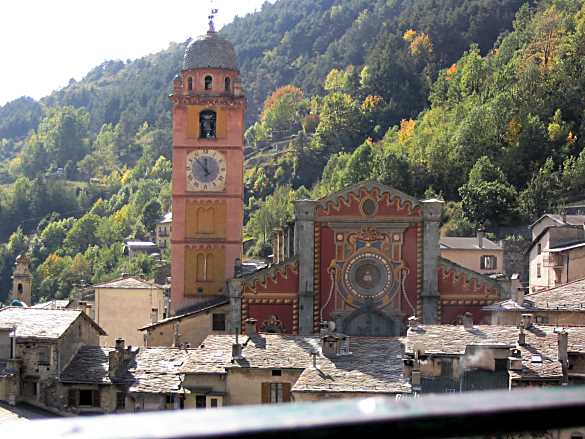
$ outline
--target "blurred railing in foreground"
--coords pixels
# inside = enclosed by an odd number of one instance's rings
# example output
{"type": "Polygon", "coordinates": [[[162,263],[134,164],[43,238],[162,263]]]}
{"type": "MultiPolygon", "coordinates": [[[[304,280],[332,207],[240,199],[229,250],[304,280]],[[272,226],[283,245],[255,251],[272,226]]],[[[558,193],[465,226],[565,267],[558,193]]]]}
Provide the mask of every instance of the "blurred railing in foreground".
{"type": "Polygon", "coordinates": [[[340,400],[312,403],[232,407],[221,409],[147,413],[88,418],[69,418],[25,423],[19,422],[0,426],[0,437],[14,439],[37,438],[187,438],[210,437],[251,438],[293,438],[298,439],[334,437],[338,439],[352,435],[357,439],[370,438],[443,438],[469,436],[509,437],[509,433],[574,428],[585,425],[585,387],[580,387],[492,392],[466,393],[455,395],[435,395],[397,400],[382,398],[340,400]]]}

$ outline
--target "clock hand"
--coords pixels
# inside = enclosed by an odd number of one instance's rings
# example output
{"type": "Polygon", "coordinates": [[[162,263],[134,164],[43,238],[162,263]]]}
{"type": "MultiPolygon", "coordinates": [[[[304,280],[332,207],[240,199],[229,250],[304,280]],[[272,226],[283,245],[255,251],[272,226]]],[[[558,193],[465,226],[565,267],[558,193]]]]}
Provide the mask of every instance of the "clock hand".
{"type": "Polygon", "coordinates": [[[207,166],[207,160],[205,160],[205,164],[201,163],[201,161],[200,160],[196,158],[195,161],[196,159],[197,164],[201,167],[205,174],[205,176],[209,176],[210,174],[210,173],[207,166]]]}

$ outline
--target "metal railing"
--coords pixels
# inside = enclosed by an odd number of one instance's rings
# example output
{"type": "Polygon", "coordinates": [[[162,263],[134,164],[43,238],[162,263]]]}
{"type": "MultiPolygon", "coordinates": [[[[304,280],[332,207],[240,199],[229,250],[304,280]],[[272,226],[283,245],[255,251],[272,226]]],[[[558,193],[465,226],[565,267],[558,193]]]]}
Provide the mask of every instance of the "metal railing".
{"type": "Polygon", "coordinates": [[[585,387],[549,388],[548,389],[466,393],[455,395],[432,395],[416,398],[393,399],[389,398],[351,399],[309,403],[231,407],[220,409],[148,413],[89,418],[70,418],[26,423],[18,422],[0,426],[1,438],[50,438],[65,437],[73,439],[82,438],[191,438],[206,437],[315,439],[329,437],[343,437],[420,438],[444,438],[470,436],[503,435],[515,432],[527,432],[576,428],[585,423],[585,387]]]}

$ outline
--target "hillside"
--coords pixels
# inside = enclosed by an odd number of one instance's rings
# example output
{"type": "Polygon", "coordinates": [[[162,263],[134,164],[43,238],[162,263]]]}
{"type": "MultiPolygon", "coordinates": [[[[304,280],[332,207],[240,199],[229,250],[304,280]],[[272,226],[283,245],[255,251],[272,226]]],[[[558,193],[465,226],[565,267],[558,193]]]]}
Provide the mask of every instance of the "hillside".
{"type": "MultiPolygon", "coordinates": [[[[438,192],[457,203],[463,198],[460,189],[478,158],[474,134],[481,129],[481,114],[469,130],[458,129],[478,98],[477,90],[485,86],[487,97],[497,91],[489,86],[512,87],[517,79],[498,67],[496,76],[456,72],[475,72],[476,59],[491,64],[498,50],[511,55],[533,38],[522,30],[534,18],[527,8],[516,21],[517,30],[509,34],[521,1],[479,0],[446,1],[281,0],[272,5],[266,4],[259,13],[238,19],[221,31],[236,44],[250,103],[248,142],[249,166],[246,171],[247,234],[257,240],[256,254],[268,250],[264,231],[291,216],[290,203],[297,196],[317,196],[358,179],[376,178],[421,196],[426,192],[438,192]],[[459,130],[449,150],[440,150],[452,128],[459,130]],[[415,148],[414,140],[437,149],[415,148]],[[462,150],[462,139],[468,139],[469,147],[462,150]],[[452,106],[459,111],[451,117],[452,106]]],[[[126,258],[120,244],[127,238],[150,238],[157,218],[170,207],[171,144],[168,87],[181,65],[184,44],[173,44],[162,52],[131,62],[109,61],[94,69],[81,81],[73,82],[37,103],[26,98],[0,108],[0,128],[6,137],[0,144],[0,241],[8,241],[0,247],[0,301],[7,292],[12,264],[17,253],[29,252],[35,272],[35,298],[65,297],[83,284],[107,279],[122,273],[153,275],[157,264],[149,258],[126,258]]],[[[568,122],[563,108],[556,122],[548,122],[560,105],[546,100],[542,105],[541,123],[554,123],[558,140],[572,131],[577,119],[568,122]]],[[[523,178],[535,176],[543,163],[544,152],[531,163],[523,178]]],[[[556,158],[555,165],[581,151],[576,137],[571,150],[556,158]]],[[[466,211],[465,221],[470,224],[484,220],[478,212],[466,211]]],[[[513,108],[509,101],[489,102],[490,108],[513,108]]],[[[576,1],[567,10],[567,20],[575,15],[576,1]]],[[[503,172],[507,178],[517,172],[512,165],[503,172]]],[[[546,151],[560,151],[562,147],[552,144],[546,151]]],[[[450,216],[462,216],[460,204],[450,216]]],[[[511,183],[502,182],[505,192],[511,183]]],[[[525,190],[520,183],[513,190],[525,190]]],[[[495,151],[491,160],[500,159],[495,151]]]]}

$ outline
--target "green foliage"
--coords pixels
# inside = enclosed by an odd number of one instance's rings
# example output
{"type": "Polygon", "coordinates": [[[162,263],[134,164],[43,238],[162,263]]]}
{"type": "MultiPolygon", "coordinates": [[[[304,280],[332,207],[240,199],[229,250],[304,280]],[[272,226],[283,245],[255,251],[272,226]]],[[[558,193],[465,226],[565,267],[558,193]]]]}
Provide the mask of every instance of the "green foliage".
{"type": "Polygon", "coordinates": [[[484,156],[478,160],[470,172],[468,182],[459,189],[462,200],[462,207],[466,218],[480,226],[485,226],[508,223],[514,216],[517,199],[517,192],[507,181],[502,171],[492,163],[488,157],[484,156]]]}

